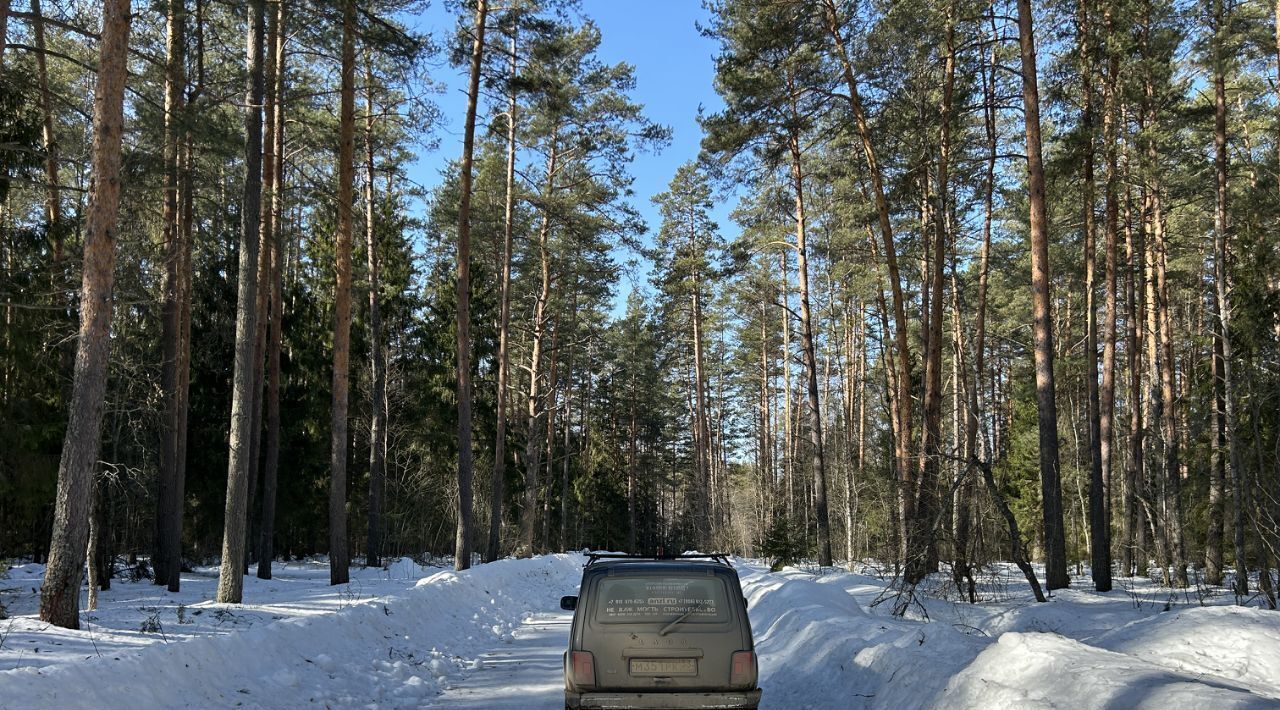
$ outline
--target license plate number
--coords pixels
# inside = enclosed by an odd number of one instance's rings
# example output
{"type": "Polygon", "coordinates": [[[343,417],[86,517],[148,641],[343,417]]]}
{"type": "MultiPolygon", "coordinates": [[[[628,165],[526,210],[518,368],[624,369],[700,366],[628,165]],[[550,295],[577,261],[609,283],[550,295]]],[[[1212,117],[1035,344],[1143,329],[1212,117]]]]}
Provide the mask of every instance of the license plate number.
{"type": "Polygon", "coordinates": [[[696,659],[631,659],[630,664],[630,674],[635,675],[696,675],[696,659]]]}

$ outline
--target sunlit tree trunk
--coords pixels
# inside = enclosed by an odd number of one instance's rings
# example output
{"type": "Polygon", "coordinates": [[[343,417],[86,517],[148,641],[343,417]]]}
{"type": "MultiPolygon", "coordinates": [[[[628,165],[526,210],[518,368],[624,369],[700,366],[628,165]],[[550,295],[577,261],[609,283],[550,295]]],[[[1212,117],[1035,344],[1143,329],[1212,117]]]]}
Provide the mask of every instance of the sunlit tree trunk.
{"type": "MultiPolygon", "coordinates": [[[[871,195],[874,201],[892,298],[896,372],[893,383],[898,392],[893,396],[895,405],[891,414],[895,420],[895,470],[899,480],[899,540],[906,545],[906,527],[915,519],[914,498],[910,493],[916,488],[910,450],[912,435],[911,359],[908,338],[909,325],[906,318],[905,303],[892,226],[892,218],[883,182],[883,177],[859,93],[857,77],[841,31],[842,26],[837,12],[835,0],[822,0],[827,30],[836,47],[849,104],[853,114],[871,186],[871,195]]],[[[909,556],[904,548],[903,559],[909,556]]]]}
{"type": "Polygon", "coordinates": [[[956,57],[954,38],[955,7],[949,3],[946,10],[946,52],[943,67],[942,101],[940,106],[937,175],[937,206],[931,210],[934,230],[927,282],[931,292],[927,302],[923,416],[924,420],[921,447],[922,454],[916,506],[918,515],[913,525],[908,526],[908,534],[921,538],[917,541],[908,538],[905,580],[912,584],[920,583],[927,574],[937,570],[935,550],[941,503],[939,491],[942,451],[942,367],[944,262],[949,238],[947,227],[949,165],[951,146],[950,128],[956,57]]]}
{"type": "Polygon", "coordinates": [[[783,378],[783,389],[781,393],[783,428],[783,440],[781,449],[783,457],[783,495],[787,520],[794,520],[794,455],[791,398],[792,394],[791,371],[791,321],[788,255],[785,247],[780,253],[780,311],[782,338],[782,354],[781,363],[783,378]]]}
{"type": "Polygon", "coordinates": [[[1089,463],[1089,537],[1091,556],[1091,572],[1096,591],[1109,591],[1111,587],[1102,448],[1101,409],[1098,375],[1098,332],[1097,313],[1095,205],[1094,164],[1095,154],[1094,127],[1093,60],[1090,42],[1091,27],[1087,3],[1079,3],[1078,9],[1077,33],[1079,37],[1079,47],[1082,90],[1081,124],[1084,136],[1082,179],[1082,202],[1086,325],[1085,352],[1089,463]]]}
{"type": "MultiPolygon", "coordinates": [[[[966,389],[965,441],[964,446],[966,470],[963,475],[967,478],[977,475],[973,469],[982,470],[995,454],[990,441],[984,442],[987,450],[983,451],[979,441],[980,416],[987,404],[983,389],[984,374],[986,369],[986,319],[989,283],[990,252],[994,214],[994,202],[997,154],[999,146],[997,129],[996,78],[997,45],[994,41],[988,55],[984,53],[985,64],[982,68],[984,132],[987,152],[983,185],[983,220],[974,324],[972,382],[966,389]]],[[[963,528],[958,527],[956,539],[957,553],[957,566],[965,568],[956,572],[955,581],[958,587],[961,583],[960,574],[969,575],[968,539],[969,529],[966,523],[963,528]]],[[[1021,550],[1021,538],[1014,535],[1010,546],[1017,551],[1021,550]]],[[[992,15],[992,38],[999,35],[992,15]]],[[[962,508],[961,513],[967,517],[968,511],[962,508]]]]}
{"type": "Polygon", "coordinates": [[[246,175],[244,179],[238,273],[237,308],[231,420],[230,424],[228,473],[221,566],[216,600],[220,603],[240,603],[242,599],[249,479],[253,469],[250,458],[255,384],[253,380],[257,310],[257,276],[260,229],[259,212],[262,188],[262,129],[264,4],[262,0],[251,0],[248,10],[246,91],[244,113],[246,175]]]}
{"type": "Polygon", "coordinates": [[[355,0],[345,0],[343,4],[339,130],[337,221],[335,239],[335,293],[331,399],[330,483],[328,496],[330,585],[343,584],[349,582],[349,559],[346,503],[347,485],[349,375],[351,308],[351,261],[353,232],[354,166],[355,22],[355,0]]]}
{"type": "Polygon", "coordinates": [[[457,254],[457,330],[456,355],[458,434],[458,519],[455,546],[455,569],[464,570],[470,568],[472,544],[473,499],[472,484],[473,479],[470,314],[470,245],[472,173],[475,127],[486,19],[488,8],[487,0],[477,0],[470,65],[470,75],[464,134],[464,143],[460,169],[461,173],[457,254]]]}
{"type": "MultiPolygon", "coordinates": [[[[548,207],[543,207],[537,238],[540,282],[534,307],[529,370],[529,388],[526,400],[526,413],[528,424],[525,452],[524,497],[520,520],[520,534],[517,546],[517,555],[526,557],[533,555],[534,537],[537,513],[537,480],[541,462],[542,438],[546,432],[544,420],[551,415],[543,411],[541,386],[544,342],[547,332],[547,303],[550,297],[551,275],[549,240],[551,215],[548,207]]],[[[554,193],[554,178],[557,168],[557,140],[553,134],[550,154],[547,159],[545,196],[548,200],[554,193]]]]}
{"type": "Polygon", "coordinates": [[[1047,585],[1050,590],[1067,587],[1069,583],[1066,568],[1066,550],[1059,465],[1056,398],[1053,365],[1054,355],[1051,312],[1052,303],[1044,172],[1042,157],[1034,25],[1030,0],[1017,0],[1028,171],[1036,384],[1039,419],[1039,442],[1047,585]]]}
{"type": "Polygon", "coordinates": [[[85,228],[80,323],[68,422],[59,467],[50,552],[40,593],[40,620],[65,628],[79,629],[79,597],[89,531],[89,509],[98,458],[110,343],[116,232],[121,183],[120,172],[126,57],[130,25],[130,0],[104,0],[99,66],[95,88],[90,187],[85,228]]]}
{"type": "Polygon", "coordinates": [[[369,288],[368,298],[369,320],[371,390],[370,395],[370,461],[366,559],[367,566],[380,566],[382,562],[382,545],[384,533],[383,513],[385,489],[385,476],[387,400],[385,363],[382,342],[383,338],[380,311],[380,258],[376,227],[374,125],[375,106],[374,97],[374,81],[371,55],[366,58],[366,156],[365,210],[366,214],[366,259],[369,288]]]}
{"type": "MultiPolygon", "coordinates": [[[[797,266],[803,357],[807,383],[807,400],[814,485],[814,502],[818,539],[818,558],[820,566],[831,566],[832,560],[827,493],[826,467],[823,434],[822,411],[820,403],[816,352],[810,300],[806,213],[799,137],[793,133],[790,137],[791,173],[794,182],[795,202],[797,266]]],[[[791,109],[795,115],[794,101],[791,109]]]]}
{"type": "Polygon", "coordinates": [[[1092,570],[1095,587],[1098,591],[1109,591],[1112,587],[1111,495],[1113,487],[1113,466],[1112,453],[1114,441],[1115,361],[1118,313],[1117,308],[1117,257],[1119,221],[1118,108],[1119,99],[1117,88],[1119,69],[1119,55],[1112,45],[1114,31],[1111,5],[1107,5],[1104,11],[1106,54],[1108,61],[1104,85],[1103,131],[1106,168],[1104,227],[1105,233],[1105,265],[1103,342],[1101,385],[1099,396],[1099,447],[1100,479],[1096,483],[1102,504],[1096,510],[1091,497],[1091,528],[1094,532],[1092,570]]]}
{"type": "Polygon", "coordinates": [[[496,427],[493,468],[491,483],[490,528],[485,558],[487,562],[495,561],[500,554],[505,479],[509,353],[511,267],[515,220],[514,213],[515,197],[516,137],[517,104],[515,84],[518,72],[517,55],[517,34],[513,27],[509,46],[510,60],[507,114],[507,158],[505,179],[504,234],[501,270],[498,360],[496,390],[496,427]]]}
{"type": "MultiPolygon", "coordinates": [[[[701,275],[695,265],[690,276],[692,282],[690,327],[693,351],[694,399],[694,429],[693,436],[697,461],[698,480],[695,485],[698,492],[698,500],[695,508],[698,521],[696,528],[701,538],[697,543],[700,549],[709,549],[715,547],[719,528],[719,520],[714,514],[716,494],[711,436],[711,431],[708,420],[707,385],[704,345],[701,275]]],[[[692,225],[689,234],[691,259],[697,260],[700,254],[696,230],[692,225]]]]}
{"type": "Polygon", "coordinates": [[[263,466],[257,576],[262,579],[271,579],[274,553],[274,528],[280,444],[280,400],[283,309],[283,210],[285,106],[284,82],[286,29],[285,2],[277,2],[268,25],[268,35],[274,67],[268,105],[273,114],[271,139],[275,164],[272,175],[270,219],[272,240],[268,247],[271,252],[269,326],[268,324],[265,405],[265,454],[263,466]]]}
{"type": "Polygon", "coordinates": [[[1215,0],[1213,7],[1213,76],[1215,108],[1214,134],[1216,193],[1214,224],[1215,297],[1217,302],[1218,334],[1222,350],[1222,371],[1223,423],[1227,445],[1227,477],[1233,488],[1233,509],[1235,567],[1236,577],[1234,585],[1236,594],[1242,597],[1248,593],[1244,525],[1245,493],[1237,426],[1235,363],[1233,359],[1234,344],[1231,331],[1232,305],[1231,299],[1230,238],[1227,210],[1228,188],[1228,159],[1226,129],[1226,107],[1224,38],[1226,13],[1223,0],[1215,0]]]}

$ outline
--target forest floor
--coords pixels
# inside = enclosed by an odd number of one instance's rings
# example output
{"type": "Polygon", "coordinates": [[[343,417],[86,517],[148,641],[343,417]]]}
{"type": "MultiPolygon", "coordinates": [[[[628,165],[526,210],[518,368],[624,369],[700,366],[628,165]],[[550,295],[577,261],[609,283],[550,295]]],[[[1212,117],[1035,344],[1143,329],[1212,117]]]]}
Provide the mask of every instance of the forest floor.
{"type": "MultiPolygon", "coordinates": [[[[246,576],[243,605],[213,604],[217,568],[200,568],[182,576],[183,592],[171,595],[145,581],[116,580],[78,632],[49,627],[35,617],[42,566],[16,564],[0,582],[0,599],[13,617],[0,623],[0,708],[79,708],[230,707],[263,708],[343,707],[562,708],[562,662],[570,616],[558,609],[559,596],[576,592],[584,557],[572,554],[503,561],[459,573],[402,559],[384,568],[353,568],[351,584],[330,588],[324,561],[278,565],[270,582],[246,576]]],[[[1016,570],[998,565],[981,579],[979,604],[963,603],[942,574],[924,583],[903,617],[895,617],[885,575],[869,564],[855,572],[791,568],[771,573],[759,562],[737,559],[757,643],[764,708],[1025,708],[1280,708],[1280,613],[1234,605],[1235,598],[1218,587],[1172,592],[1142,580],[1124,580],[1108,595],[1088,591],[1086,577],[1075,578],[1078,588],[1058,591],[1048,604],[1035,604],[1016,570]]]]}

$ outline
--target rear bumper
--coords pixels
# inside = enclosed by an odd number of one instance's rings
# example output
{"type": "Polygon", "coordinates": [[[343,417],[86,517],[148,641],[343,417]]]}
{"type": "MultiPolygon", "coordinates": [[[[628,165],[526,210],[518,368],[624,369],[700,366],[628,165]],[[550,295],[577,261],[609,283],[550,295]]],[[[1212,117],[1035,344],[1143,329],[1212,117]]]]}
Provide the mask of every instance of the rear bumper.
{"type": "Polygon", "coordinates": [[[582,709],[616,710],[642,708],[693,710],[730,709],[728,708],[755,710],[758,706],[761,696],[761,689],[746,691],[718,692],[653,692],[645,693],[623,692],[566,693],[566,706],[575,710],[582,709]]]}

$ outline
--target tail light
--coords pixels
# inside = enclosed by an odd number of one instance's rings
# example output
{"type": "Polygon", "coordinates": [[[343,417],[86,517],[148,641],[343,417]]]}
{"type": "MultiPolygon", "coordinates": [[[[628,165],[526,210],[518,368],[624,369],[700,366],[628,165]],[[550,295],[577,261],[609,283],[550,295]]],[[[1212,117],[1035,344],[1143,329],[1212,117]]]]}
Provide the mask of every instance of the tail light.
{"type": "Polygon", "coordinates": [[[595,686],[594,665],[594,661],[593,656],[590,652],[580,651],[573,651],[571,655],[571,662],[572,674],[574,685],[582,687],[595,686]]]}
{"type": "Polygon", "coordinates": [[[730,686],[751,688],[756,685],[757,677],[757,668],[756,659],[753,651],[739,651],[732,655],[730,686]]]}

